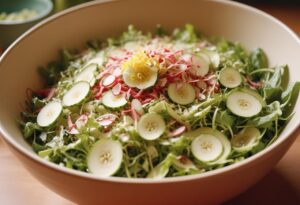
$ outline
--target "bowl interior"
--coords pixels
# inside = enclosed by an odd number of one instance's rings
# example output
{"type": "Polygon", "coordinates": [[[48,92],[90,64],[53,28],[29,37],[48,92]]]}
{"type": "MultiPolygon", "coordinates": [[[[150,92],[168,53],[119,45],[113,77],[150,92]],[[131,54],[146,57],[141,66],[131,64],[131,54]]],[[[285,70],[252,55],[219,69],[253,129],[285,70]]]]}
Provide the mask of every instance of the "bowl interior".
{"type": "MultiPolygon", "coordinates": [[[[28,144],[24,141],[18,125],[19,114],[26,96],[26,88],[36,89],[41,87],[41,80],[37,73],[37,68],[44,65],[58,57],[58,51],[63,48],[81,48],[88,39],[104,39],[118,34],[127,28],[128,24],[132,24],[145,31],[153,31],[157,23],[163,25],[167,30],[171,30],[186,23],[192,23],[202,32],[208,35],[220,36],[230,40],[240,42],[249,50],[260,46],[267,53],[271,65],[289,64],[290,68],[290,81],[299,81],[300,57],[299,59],[300,45],[298,37],[279,21],[257,10],[229,1],[222,1],[216,0],[208,1],[187,0],[183,1],[163,0],[142,1],[136,0],[127,0],[107,3],[91,2],[79,9],[75,8],[47,20],[24,35],[8,49],[1,59],[0,66],[0,94],[1,98],[0,105],[0,129],[7,140],[25,153],[42,162],[33,152],[28,144]]],[[[295,109],[295,114],[277,140],[273,145],[263,152],[269,151],[275,146],[288,137],[299,124],[300,112],[300,103],[298,99],[295,109]]]]}

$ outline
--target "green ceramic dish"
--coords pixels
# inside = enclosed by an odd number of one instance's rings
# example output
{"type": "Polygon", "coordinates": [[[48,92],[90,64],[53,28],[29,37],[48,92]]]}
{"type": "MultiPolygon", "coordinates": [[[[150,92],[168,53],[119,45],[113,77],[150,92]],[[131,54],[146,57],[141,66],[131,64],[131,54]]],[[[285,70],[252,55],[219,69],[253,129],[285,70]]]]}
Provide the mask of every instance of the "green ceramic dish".
{"type": "Polygon", "coordinates": [[[0,21],[0,48],[4,48],[6,47],[24,32],[50,13],[52,11],[53,5],[51,0],[8,0],[10,1],[4,0],[0,0],[0,13],[4,12],[7,13],[17,12],[23,10],[21,9],[26,9],[33,10],[37,12],[37,15],[34,17],[26,20],[20,21],[0,21]]]}

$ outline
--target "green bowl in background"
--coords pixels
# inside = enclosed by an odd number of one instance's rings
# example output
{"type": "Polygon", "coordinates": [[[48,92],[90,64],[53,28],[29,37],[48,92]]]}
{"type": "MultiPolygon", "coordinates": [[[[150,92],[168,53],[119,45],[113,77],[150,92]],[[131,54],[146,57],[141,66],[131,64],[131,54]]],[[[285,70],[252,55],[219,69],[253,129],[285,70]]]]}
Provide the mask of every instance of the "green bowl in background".
{"type": "Polygon", "coordinates": [[[4,12],[9,13],[21,11],[22,9],[26,9],[35,10],[37,13],[37,15],[31,19],[19,21],[0,21],[0,48],[4,48],[8,47],[11,43],[23,33],[31,27],[49,14],[52,10],[53,4],[51,0],[0,0],[0,13],[4,12]]]}

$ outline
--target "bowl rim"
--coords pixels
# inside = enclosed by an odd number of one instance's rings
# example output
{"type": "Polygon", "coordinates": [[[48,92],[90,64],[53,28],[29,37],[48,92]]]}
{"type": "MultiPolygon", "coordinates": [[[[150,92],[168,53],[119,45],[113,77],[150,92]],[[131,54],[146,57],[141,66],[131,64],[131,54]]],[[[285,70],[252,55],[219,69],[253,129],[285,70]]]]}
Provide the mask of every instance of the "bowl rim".
{"type": "Polygon", "coordinates": [[[0,25],[5,26],[3,25],[9,26],[20,25],[30,23],[36,21],[45,17],[51,12],[53,8],[53,4],[51,0],[40,0],[39,3],[40,4],[45,4],[47,7],[40,12],[36,12],[38,13],[34,18],[26,19],[28,20],[14,21],[0,21],[0,25]]]}
{"type": "MultiPolygon", "coordinates": [[[[298,131],[300,131],[300,122],[294,127],[287,131],[286,135],[277,139],[274,143],[260,152],[240,162],[211,171],[199,174],[166,178],[157,180],[156,179],[138,178],[112,177],[104,177],[96,176],[92,174],[71,169],[59,166],[59,165],[47,161],[39,157],[36,154],[29,151],[24,147],[17,143],[6,131],[1,121],[0,122],[0,134],[11,147],[23,156],[37,164],[41,165],[54,171],[57,171],[65,175],[70,175],[73,177],[78,177],[85,180],[91,180],[124,184],[161,184],[192,181],[211,177],[229,172],[245,166],[255,160],[270,152],[281,144],[298,131]]],[[[122,1],[108,0],[100,0],[98,1],[94,1],[81,4],[65,10],[46,19],[31,28],[10,45],[0,58],[0,67],[2,61],[13,49],[17,45],[24,39],[31,34],[49,23],[70,13],[76,12],[79,10],[83,10],[98,4],[116,4],[122,1]]],[[[277,24],[283,29],[288,32],[295,41],[300,47],[300,40],[295,32],[278,19],[265,12],[245,4],[237,2],[225,0],[205,0],[210,1],[220,4],[224,4],[228,6],[235,7],[252,12],[265,18],[267,18],[271,21],[277,24]]],[[[126,0],[129,1],[136,1],[134,0],[126,0]]]]}

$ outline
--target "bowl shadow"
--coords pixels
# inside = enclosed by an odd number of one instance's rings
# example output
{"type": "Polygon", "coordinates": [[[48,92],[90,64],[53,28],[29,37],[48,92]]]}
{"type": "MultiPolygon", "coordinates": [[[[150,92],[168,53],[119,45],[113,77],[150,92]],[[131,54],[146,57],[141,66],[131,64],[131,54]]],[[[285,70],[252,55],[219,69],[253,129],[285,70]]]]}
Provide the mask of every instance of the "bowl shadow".
{"type": "Polygon", "coordinates": [[[247,191],[243,193],[235,198],[223,204],[224,205],[254,205],[252,204],[259,205],[264,205],[268,204],[277,205],[285,204],[290,205],[300,205],[300,196],[292,185],[289,181],[280,171],[275,168],[266,176],[258,183],[247,191]]]}

